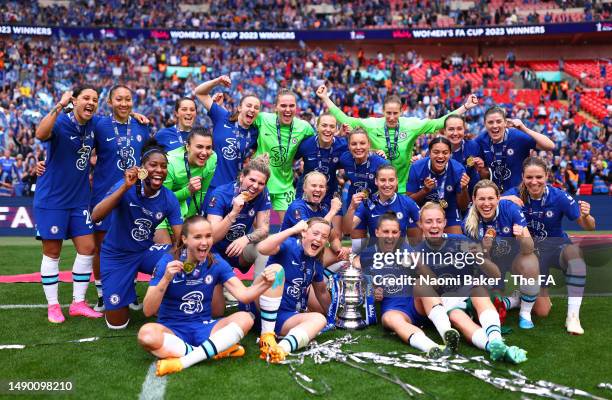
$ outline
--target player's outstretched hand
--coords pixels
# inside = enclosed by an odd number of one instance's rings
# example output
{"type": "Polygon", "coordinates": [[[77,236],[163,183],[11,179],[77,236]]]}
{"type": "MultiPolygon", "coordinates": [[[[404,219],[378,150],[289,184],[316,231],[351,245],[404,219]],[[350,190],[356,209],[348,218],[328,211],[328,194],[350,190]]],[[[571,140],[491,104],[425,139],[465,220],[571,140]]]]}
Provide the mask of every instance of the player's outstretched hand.
{"type": "Polygon", "coordinates": [[[465,106],[466,110],[469,110],[475,107],[479,104],[479,100],[477,96],[474,94],[469,94],[464,104],[464,108],[465,106]]]}
{"type": "Polygon", "coordinates": [[[182,271],[183,271],[183,262],[182,262],[178,260],[174,260],[167,264],[164,276],[168,279],[172,280],[176,274],[182,271]]]}
{"type": "Polygon", "coordinates": [[[306,221],[302,220],[301,220],[292,228],[291,229],[293,230],[295,234],[299,234],[306,231],[308,228],[308,224],[306,221]]]}
{"type": "Polygon", "coordinates": [[[135,184],[138,179],[138,167],[132,167],[128,169],[127,169],[124,174],[125,180],[125,184],[126,184],[128,188],[130,188],[135,184]]]}
{"type": "Polygon", "coordinates": [[[321,99],[324,100],[328,98],[328,91],[326,86],[324,85],[322,85],[318,87],[316,91],[316,95],[321,99]]]}
{"type": "Polygon", "coordinates": [[[264,283],[265,281],[266,286],[271,286],[274,282],[276,278],[276,275],[277,271],[276,271],[272,268],[267,268],[261,273],[264,283]]]}
{"type": "Polygon", "coordinates": [[[37,176],[39,177],[43,175],[45,173],[46,169],[45,165],[45,161],[44,160],[42,161],[38,161],[36,164],[35,171],[37,176]]]}
{"type": "Polygon", "coordinates": [[[63,108],[67,107],[70,102],[72,101],[73,97],[73,92],[72,90],[68,90],[62,94],[62,96],[59,102],[59,103],[62,107],[63,108]]]}
{"type": "Polygon", "coordinates": [[[228,88],[230,88],[232,84],[232,81],[230,77],[226,75],[222,75],[217,78],[218,82],[218,84],[222,85],[228,88]]]}
{"type": "Polygon", "coordinates": [[[590,211],[591,207],[589,202],[579,200],[578,202],[580,209],[580,213],[581,217],[586,217],[590,215],[590,211]]]}

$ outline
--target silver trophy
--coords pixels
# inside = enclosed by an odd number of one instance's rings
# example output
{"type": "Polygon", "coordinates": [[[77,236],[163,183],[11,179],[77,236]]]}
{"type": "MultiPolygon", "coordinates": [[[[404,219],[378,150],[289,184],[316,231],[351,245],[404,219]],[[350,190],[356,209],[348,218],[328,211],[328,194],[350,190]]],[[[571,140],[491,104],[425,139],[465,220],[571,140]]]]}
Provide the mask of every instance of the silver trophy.
{"type": "Polygon", "coordinates": [[[338,301],[339,305],[335,325],[339,328],[353,330],[365,328],[366,324],[362,315],[361,310],[365,300],[365,281],[361,271],[353,266],[353,260],[356,254],[350,254],[347,268],[338,273],[338,301]]]}

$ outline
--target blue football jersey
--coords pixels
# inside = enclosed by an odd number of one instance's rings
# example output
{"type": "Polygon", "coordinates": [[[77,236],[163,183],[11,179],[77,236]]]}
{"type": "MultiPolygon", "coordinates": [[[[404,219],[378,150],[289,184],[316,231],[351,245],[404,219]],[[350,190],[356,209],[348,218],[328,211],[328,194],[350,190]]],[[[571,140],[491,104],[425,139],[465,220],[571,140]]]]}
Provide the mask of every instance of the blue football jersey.
{"type": "Polygon", "coordinates": [[[302,176],[299,179],[296,186],[296,198],[301,198],[303,194],[303,184],[304,176],[310,172],[315,171],[323,173],[327,178],[327,190],[324,203],[329,205],[335,193],[339,191],[336,175],[336,171],[340,168],[339,165],[340,158],[344,153],[348,152],[348,147],[346,139],[342,137],[335,137],[331,147],[327,149],[320,148],[317,135],[305,139],[301,142],[294,158],[296,160],[302,158],[304,164],[302,176]]]}
{"type": "MultiPolygon", "coordinates": [[[[228,246],[235,240],[250,232],[252,228],[258,212],[272,209],[268,189],[264,187],[264,190],[254,199],[246,203],[242,209],[235,222],[229,229],[224,239],[214,244],[214,251],[224,254],[228,246]]],[[[215,188],[207,205],[206,215],[215,215],[223,217],[229,214],[233,207],[232,203],[234,198],[240,194],[240,190],[237,183],[228,183],[215,188]]]]}
{"type": "MultiPolygon", "coordinates": [[[[168,218],[170,225],[181,225],[183,222],[178,201],[172,191],[163,186],[153,197],[145,197],[143,191],[138,192],[138,185],[134,185],[122,196],[117,206],[113,210],[111,216],[111,225],[102,244],[103,249],[110,252],[129,253],[142,252],[154,244],[153,240],[155,229],[164,219],[168,218]]],[[[123,184],[124,180],[120,180],[109,190],[108,195],[112,194],[123,184]]]]}
{"type": "Polygon", "coordinates": [[[250,155],[257,145],[258,133],[257,127],[253,124],[250,128],[246,129],[240,126],[237,121],[233,122],[229,121],[231,115],[228,111],[214,103],[213,103],[209,113],[213,123],[213,148],[217,156],[217,166],[210,187],[214,188],[236,180],[239,172],[245,159],[250,155]]]}
{"type": "Polygon", "coordinates": [[[160,129],[155,135],[155,138],[158,142],[165,150],[167,152],[169,152],[184,145],[187,141],[190,132],[186,131],[181,131],[179,132],[176,126],[160,129]]]}
{"type": "Polygon", "coordinates": [[[445,210],[448,219],[448,215],[454,215],[457,209],[457,196],[461,189],[460,181],[462,176],[466,171],[464,167],[457,161],[450,159],[445,170],[440,174],[433,172],[430,166],[430,157],[419,160],[412,165],[409,172],[406,189],[406,193],[414,193],[418,192],[425,186],[424,182],[426,178],[430,177],[436,180],[437,184],[436,188],[429,192],[425,197],[424,202],[430,201],[437,202],[443,199],[447,202],[448,206],[445,210]]]}
{"type": "Polygon", "coordinates": [[[305,200],[298,198],[290,204],[284,217],[280,230],[285,230],[292,227],[300,221],[303,220],[307,221],[309,218],[316,217],[325,217],[329,211],[329,207],[325,204],[313,205],[309,205],[305,200]]]}
{"type": "Polygon", "coordinates": [[[425,265],[439,278],[441,282],[447,282],[447,284],[438,288],[438,294],[454,292],[459,291],[464,286],[463,282],[465,282],[463,276],[468,275],[473,276],[477,270],[478,266],[475,259],[471,260],[467,263],[464,258],[458,259],[457,254],[465,254],[467,244],[472,241],[467,236],[458,234],[443,234],[444,241],[438,246],[433,246],[429,241],[425,240],[415,246],[415,251],[420,253],[420,262],[425,265]]]}
{"type": "Polygon", "coordinates": [[[374,182],[377,169],[382,165],[390,164],[389,161],[375,154],[370,154],[365,162],[359,165],[355,161],[350,152],[346,151],[340,158],[338,168],[344,169],[346,175],[351,182],[351,185],[349,189],[348,198],[350,202],[353,195],[356,193],[365,189],[369,189],[371,194],[376,192],[377,188],[374,182]]]}
{"type": "MultiPolygon", "coordinates": [[[[523,213],[520,208],[520,207],[508,200],[500,200],[497,209],[496,213],[492,220],[488,221],[480,220],[479,224],[478,237],[474,239],[481,240],[489,228],[493,228],[496,233],[496,237],[514,237],[513,232],[513,227],[515,223],[526,228],[527,222],[523,213]]],[[[463,220],[462,229],[465,234],[465,224],[467,218],[463,220]]]]}
{"type": "Polygon", "coordinates": [[[479,156],[484,160],[485,164],[492,172],[491,178],[498,186],[502,192],[512,187],[519,185],[522,179],[522,163],[529,156],[532,149],[536,149],[536,141],[529,135],[515,128],[508,128],[503,139],[500,143],[493,144],[488,133],[483,133],[473,140],[479,145],[480,152],[479,156]]]}
{"type": "MultiPolygon", "coordinates": [[[[554,238],[566,238],[569,236],[562,230],[562,222],[564,216],[573,221],[580,217],[580,208],[578,202],[567,193],[548,184],[541,199],[537,200],[529,198],[522,208],[523,213],[527,221],[527,225],[534,240],[541,241],[549,237],[554,238]]],[[[518,187],[514,187],[503,195],[514,195],[520,198],[520,193],[518,187]]]]}
{"type": "Polygon", "coordinates": [[[470,181],[468,186],[470,197],[476,183],[480,180],[480,176],[475,166],[467,166],[467,162],[468,158],[473,157],[480,157],[479,153],[480,153],[478,144],[473,140],[463,140],[460,147],[452,153],[452,159],[458,162],[465,167],[467,173],[470,178],[470,181]]]}
{"type": "Polygon", "coordinates": [[[279,310],[286,311],[305,311],[307,306],[308,296],[308,289],[312,282],[322,282],[324,276],[322,263],[316,258],[307,256],[304,252],[300,241],[294,237],[290,237],[281,244],[279,252],[268,259],[268,265],[275,264],[279,264],[284,267],[285,275],[285,280],[281,304],[279,310]]]}
{"type": "Polygon", "coordinates": [[[69,209],[79,207],[88,207],[91,199],[91,187],[89,181],[90,157],[94,142],[94,130],[98,117],[93,118],[83,125],[78,124],[73,114],[60,113],[52,129],[51,137],[43,143],[47,153],[46,166],[46,172],[38,178],[34,199],[34,206],[39,208],[56,209],[69,209]]]}
{"type": "Polygon", "coordinates": [[[402,234],[405,234],[408,228],[413,228],[417,226],[416,224],[419,219],[419,207],[411,198],[405,195],[396,194],[389,200],[385,202],[381,202],[378,198],[377,192],[372,198],[366,200],[359,205],[354,215],[361,220],[356,229],[367,229],[370,237],[371,238],[375,237],[375,232],[378,222],[379,217],[385,213],[391,211],[395,213],[399,221],[402,234]]]}
{"type": "Polygon", "coordinates": [[[94,144],[97,156],[97,161],[94,169],[92,207],[101,201],[106,195],[111,186],[124,177],[124,171],[134,166],[139,166],[141,153],[145,142],[151,136],[149,127],[138,123],[135,119],[130,117],[127,124],[118,123],[113,117],[106,116],[100,118],[95,127],[95,140],[94,144]]]}
{"type": "MultiPolygon", "coordinates": [[[[199,263],[191,273],[180,272],[176,274],[166,290],[158,312],[158,322],[162,324],[170,324],[206,321],[212,319],[211,308],[212,297],[215,285],[224,283],[235,276],[233,271],[229,264],[217,254],[212,253],[214,261],[210,266],[207,260],[199,263]]],[[[167,264],[175,259],[171,254],[165,254],[156,264],[149,286],[157,286],[165,273],[167,264]]],[[[185,261],[183,256],[180,261],[185,261]]]]}

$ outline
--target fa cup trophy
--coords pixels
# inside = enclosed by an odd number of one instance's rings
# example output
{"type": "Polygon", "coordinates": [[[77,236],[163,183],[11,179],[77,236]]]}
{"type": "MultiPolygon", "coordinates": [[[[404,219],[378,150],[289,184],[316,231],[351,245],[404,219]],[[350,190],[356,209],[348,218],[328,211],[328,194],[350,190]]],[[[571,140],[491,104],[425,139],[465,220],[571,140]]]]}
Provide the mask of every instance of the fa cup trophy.
{"type": "Polygon", "coordinates": [[[365,300],[366,290],[366,284],[361,270],[353,267],[353,260],[356,254],[350,254],[347,268],[338,273],[338,293],[339,305],[335,325],[339,328],[352,330],[365,328],[366,324],[362,316],[361,310],[365,300]]]}

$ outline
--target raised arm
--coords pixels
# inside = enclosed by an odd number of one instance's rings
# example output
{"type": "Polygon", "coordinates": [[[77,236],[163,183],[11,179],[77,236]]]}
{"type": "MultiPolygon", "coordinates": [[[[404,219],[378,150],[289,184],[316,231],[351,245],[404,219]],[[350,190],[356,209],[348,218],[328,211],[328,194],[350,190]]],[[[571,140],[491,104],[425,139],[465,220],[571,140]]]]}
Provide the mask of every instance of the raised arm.
{"type": "Polygon", "coordinates": [[[183,262],[176,260],[167,263],[165,270],[164,275],[156,285],[148,288],[143,301],[143,312],[146,317],[150,317],[156,314],[158,311],[164,296],[169,285],[173,279],[174,275],[182,270],[183,262]]]}
{"type": "Polygon", "coordinates": [[[231,87],[231,80],[227,75],[223,75],[211,80],[203,83],[196,87],[194,91],[194,95],[202,102],[207,110],[210,110],[214,101],[210,93],[214,87],[221,85],[227,87],[231,87]]]}
{"type": "Polygon", "coordinates": [[[513,127],[520,130],[530,136],[535,140],[537,149],[548,151],[551,151],[555,149],[555,144],[551,139],[544,135],[526,127],[523,122],[519,119],[507,119],[507,127],[513,127]]]}
{"type": "Polygon", "coordinates": [[[407,118],[412,128],[419,134],[434,134],[441,130],[444,126],[444,123],[447,117],[452,114],[461,115],[478,105],[478,99],[476,95],[470,94],[466,99],[463,105],[449,113],[439,118],[433,119],[427,119],[407,118]]]}
{"type": "Polygon", "coordinates": [[[590,213],[590,203],[583,201],[578,201],[580,209],[580,216],[577,220],[577,222],[581,227],[582,229],[587,230],[591,230],[589,231],[595,230],[596,222],[594,218],[590,213]]]}
{"type": "Polygon", "coordinates": [[[133,167],[125,171],[125,176],[124,183],[114,192],[101,201],[93,210],[91,218],[95,224],[100,221],[110,214],[114,208],[118,205],[122,197],[136,182],[138,178],[138,167],[133,167]]]}
{"type": "Polygon", "coordinates": [[[241,303],[248,304],[254,301],[268,289],[271,287],[275,280],[276,272],[271,268],[266,268],[261,275],[263,279],[256,279],[251,286],[245,287],[243,283],[237,277],[233,277],[224,283],[224,287],[241,303]]]}
{"type": "Polygon", "coordinates": [[[40,122],[36,130],[35,135],[37,139],[43,141],[48,140],[51,136],[54,125],[60,112],[71,102],[72,98],[72,91],[66,91],[62,96],[58,104],[56,104],[53,108],[40,122]]]}
{"type": "Polygon", "coordinates": [[[324,102],[327,107],[329,111],[336,119],[340,124],[347,124],[352,128],[361,127],[365,129],[364,120],[359,118],[350,117],[345,114],[341,109],[337,107],[329,97],[326,85],[322,85],[317,89],[316,93],[319,98],[324,102]]]}
{"type": "Polygon", "coordinates": [[[268,256],[272,255],[277,254],[280,249],[280,245],[287,239],[295,235],[300,234],[308,229],[308,225],[306,221],[301,220],[294,226],[285,230],[279,232],[273,235],[269,236],[257,245],[257,249],[262,255],[266,255],[268,256]]]}

